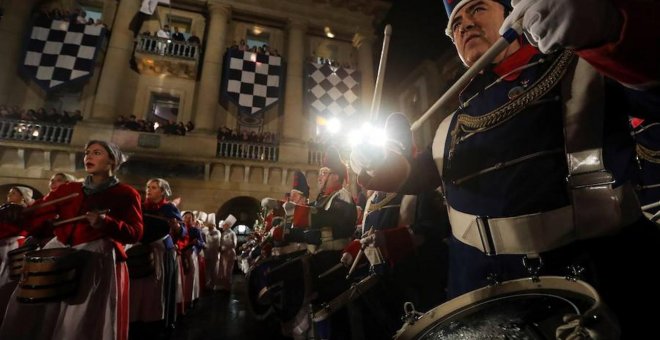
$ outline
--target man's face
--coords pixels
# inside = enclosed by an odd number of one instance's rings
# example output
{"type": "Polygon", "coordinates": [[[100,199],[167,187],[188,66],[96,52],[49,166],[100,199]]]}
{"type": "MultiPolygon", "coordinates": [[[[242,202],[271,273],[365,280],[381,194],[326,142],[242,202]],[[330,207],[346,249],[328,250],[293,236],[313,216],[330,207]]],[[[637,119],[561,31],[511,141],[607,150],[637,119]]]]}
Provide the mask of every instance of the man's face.
{"type": "MultiPolygon", "coordinates": [[[[454,18],[450,25],[452,33],[452,37],[458,53],[464,63],[468,66],[472,66],[497,40],[500,36],[498,31],[504,20],[504,7],[500,4],[490,0],[477,0],[469,3],[461,8],[454,18]]],[[[501,61],[505,54],[506,50],[496,58],[495,62],[501,61]]]]}
{"type": "Polygon", "coordinates": [[[325,184],[327,179],[330,174],[330,169],[326,168],[323,168],[319,170],[319,173],[317,182],[319,190],[321,190],[325,184]]]}
{"type": "Polygon", "coordinates": [[[290,196],[291,202],[301,205],[307,204],[306,203],[306,197],[299,191],[295,190],[291,190],[290,196]]]}

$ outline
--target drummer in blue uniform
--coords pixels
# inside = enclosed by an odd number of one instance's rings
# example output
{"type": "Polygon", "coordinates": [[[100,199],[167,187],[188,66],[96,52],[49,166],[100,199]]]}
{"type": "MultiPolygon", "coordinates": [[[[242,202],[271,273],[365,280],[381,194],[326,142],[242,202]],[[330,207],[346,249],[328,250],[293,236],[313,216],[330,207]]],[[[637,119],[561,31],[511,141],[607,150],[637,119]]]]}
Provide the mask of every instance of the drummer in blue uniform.
{"type": "MultiPolygon", "coordinates": [[[[660,3],[642,2],[521,0],[505,23],[506,14],[513,9],[507,0],[460,0],[445,2],[449,18],[447,31],[464,63],[470,68],[497,40],[499,27],[508,27],[524,13],[523,27],[539,49],[523,38],[517,39],[462,90],[459,108],[439,125],[432,148],[412,162],[408,178],[371,178],[378,187],[365,183],[367,187],[388,191],[416,192],[430,185],[443,185],[451,220],[449,297],[454,297],[486,285],[495,280],[510,280],[535,274],[563,275],[570,266],[594,285],[619,318],[625,338],[635,338],[634,334],[650,334],[653,317],[633,312],[641,301],[658,302],[657,289],[650,280],[636,279],[647,270],[645,264],[658,262],[659,230],[642,216],[630,180],[635,174],[634,143],[627,129],[627,115],[633,105],[639,114],[654,122],[660,117],[657,90],[660,73],[657,66],[659,44],[648,44],[657,40],[658,32],[647,13],[657,9],[660,3]]],[[[385,161],[378,154],[362,148],[354,150],[352,160],[367,174],[372,173],[385,161]]],[[[391,165],[396,155],[388,154],[385,160],[391,165]]]]}

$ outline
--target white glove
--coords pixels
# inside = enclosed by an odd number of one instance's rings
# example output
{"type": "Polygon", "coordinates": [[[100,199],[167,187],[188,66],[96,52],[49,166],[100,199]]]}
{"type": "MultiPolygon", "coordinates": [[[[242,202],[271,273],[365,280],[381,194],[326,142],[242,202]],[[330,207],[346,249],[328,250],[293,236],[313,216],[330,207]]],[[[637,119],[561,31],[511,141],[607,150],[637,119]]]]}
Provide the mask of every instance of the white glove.
{"type": "Polygon", "coordinates": [[[351,169],[355,172],[359,174],[362,170],[372,170],[376,168],[384,161],[385,157],[385,149],[372,146],[368,143],[364,143],[353,148],[350,157],[350,163],[351,169]]]}
{"type": "Polygon", "coordinates": [[[282,207],[285,211],[286,216],[292,216],[294,213],[296,205],[295,203],[288,201],[289,202],[285,202],[282,207]]]}
{"type": "Polygon", "coordinates": [[[277,208],[278,202],[277,200],[269,197],[267,197],[262,199],[261,204],[263,208],[272,209],[273,209],[277,208]]]}
{"type": "Polygon", "coordinates": [[[353,261],[353,257],[350,253],[346,252],[344,252],[341,257],[340,262],[346,266],[347,267],[351,266],[353,261]]]}
{"type": "Polygon", "coordinates": [[[594,47],[617,40],[621,30],[623,20],[622,16],[610,0],[512,0],[513,11],[505,20],[500,29],[500,34],[504,33],[514,22],[523,17],[522,26],[530,43],[536,44],[542,53],[549,53],[560,48],[578,49],[594,47]]]}

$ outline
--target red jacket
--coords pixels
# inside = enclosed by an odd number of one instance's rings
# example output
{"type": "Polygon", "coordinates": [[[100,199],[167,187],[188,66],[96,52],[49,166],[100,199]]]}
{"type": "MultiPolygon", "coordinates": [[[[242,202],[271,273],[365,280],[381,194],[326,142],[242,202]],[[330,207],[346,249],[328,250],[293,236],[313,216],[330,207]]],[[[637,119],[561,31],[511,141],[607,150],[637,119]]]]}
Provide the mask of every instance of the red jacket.
{"type": "Polygon", "coordinates": [[[103,238],[108,238],[113,241],[122,258],[126,259],[123,245],[137,242],[142,237],[143,227],[140,198],[138,192],[130,186],[120,183],[101,192],[86,196],[82,189],[82,183],[74,182],[64,184],[55,191],[44,197],[44,202],[46,202],[78,192],[78,196],[40,209],[28,215],[23,225],[29,233],[42,234],[46,232],[43,228],[53,228],[50,224],[52,214],[59,214],[59,221],[82,215],[89,211],[110,209],[105,215],[103,228],[97,229],[90,226],[86,219],[58,226],[53,231],[60,242],[73,246],[103,238]]]}

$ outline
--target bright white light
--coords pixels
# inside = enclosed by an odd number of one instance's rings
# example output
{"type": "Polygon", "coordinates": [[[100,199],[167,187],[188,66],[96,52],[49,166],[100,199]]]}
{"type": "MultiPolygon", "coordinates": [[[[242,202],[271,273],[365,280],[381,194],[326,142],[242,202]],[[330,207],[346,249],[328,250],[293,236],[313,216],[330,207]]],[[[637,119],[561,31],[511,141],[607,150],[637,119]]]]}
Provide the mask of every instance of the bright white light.
{"type": "Polygon", "coordinates": [[[370,134],[368,138],[368,142],[373,145],[378,146],[384,146],[386,141],[387,137],[384,130],[382,129],[376,128],[372,128],[370,134]]]}
{"type": "Polygon", "coordinates": [[[157,122],[155,122],[153,126],[154,126],[154,130],[159,129],[157,128],[161,125],[157,122]]]}
{"type": "Polygon", "coordinates": [[[361,130],[352,130],[351,132],[350,130],[348,137],[349,144],[352,148],[362,143],[362,134],[363,134],[361,130]]]}
{"type": "Polygon", "coordinates": [[[334,134],[340,131],[341,127],[341,125],[340,121],[336,118],[332,118],[328,120],[327,124],[327,128],[329,132],[329,133],[334,134]]]}
{"type": "Polygon", "coordinates": [[[247,228],[245,225],[240,225],[237,227],[238,233],[242,234],[246,232],[247,228]]]}

